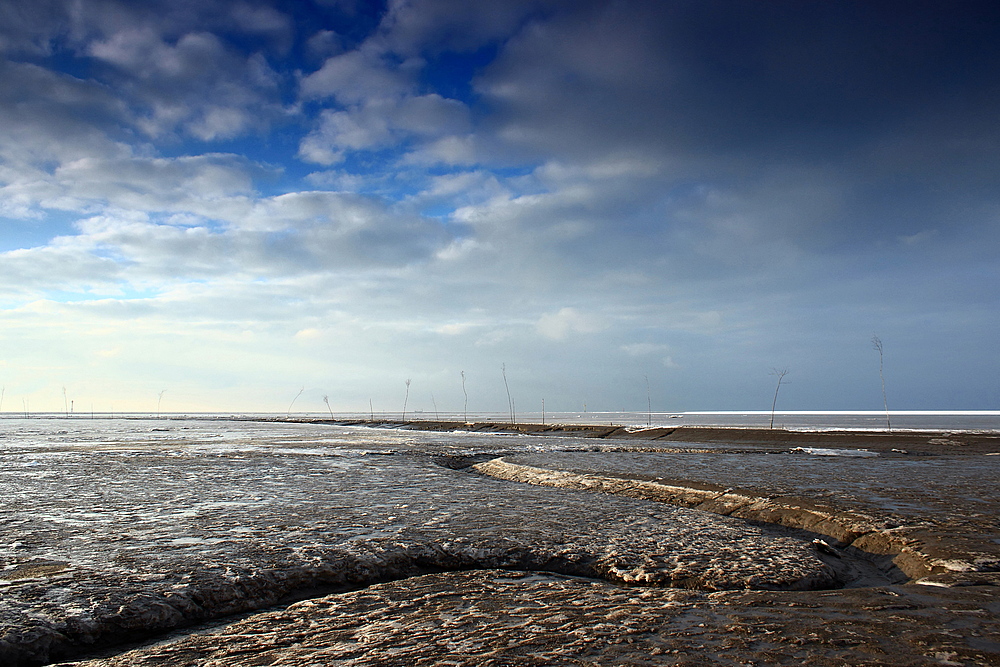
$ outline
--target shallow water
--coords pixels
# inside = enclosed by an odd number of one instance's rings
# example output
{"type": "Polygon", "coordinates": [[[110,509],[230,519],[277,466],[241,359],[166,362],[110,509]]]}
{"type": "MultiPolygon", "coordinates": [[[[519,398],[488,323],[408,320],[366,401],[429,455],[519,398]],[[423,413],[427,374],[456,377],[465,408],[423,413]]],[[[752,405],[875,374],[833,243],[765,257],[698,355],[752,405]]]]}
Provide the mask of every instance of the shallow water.
{"type": "MultiPolygon", "coordinates": [[[[820,455],[805,448],[793,448],[783,451],[743,451],[731,453],[720,448],[711,452],[574,452],[560,451],[538,452],[509,456],[508,460],[526,465],[587,473],[639,476],[645,479],[683,480],[743,489],[769,495],[799,496],[819,500],[836,507],[874,511],[897,522],[931,523],[952,528],[974,523],[982,530],[1000,532],[1000,456],[911,456],[899,454],[879,455],[860,449],[867,456],[856,456],[846,449],[841,456],[820,455]]],[[[692,449],[704,447],[691,442],[692,449]]]]}

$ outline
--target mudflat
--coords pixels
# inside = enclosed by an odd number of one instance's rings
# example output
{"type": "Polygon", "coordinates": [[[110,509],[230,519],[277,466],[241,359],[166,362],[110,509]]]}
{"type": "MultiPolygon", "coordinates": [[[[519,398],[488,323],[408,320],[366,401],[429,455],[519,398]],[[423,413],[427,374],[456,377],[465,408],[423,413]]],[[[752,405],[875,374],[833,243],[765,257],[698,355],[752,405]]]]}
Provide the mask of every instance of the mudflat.
{"type": "Polygon", "coordinates": [[[0,651],[7,664],[42,664],[73,657],[79,666],[132,665],[637,664],[1000,665],[999,459],[987,444],[957,445],[898,434],[880,450],[857,432],[833,443],[695,438],[640,440],[560,433],[516,436],[300,424],[268,425],[212,441],[210,424],[195,438],[166,433],[152,442],[8,451],[2,484],[12,500],[3,511],[3,550],[0,651]]]}

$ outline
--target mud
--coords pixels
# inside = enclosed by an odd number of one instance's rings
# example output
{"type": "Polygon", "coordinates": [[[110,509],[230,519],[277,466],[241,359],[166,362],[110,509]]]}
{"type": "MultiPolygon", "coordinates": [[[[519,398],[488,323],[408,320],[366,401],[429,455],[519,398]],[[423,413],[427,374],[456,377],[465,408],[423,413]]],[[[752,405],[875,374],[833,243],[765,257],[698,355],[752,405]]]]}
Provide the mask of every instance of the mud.
{"type": "MultiPolygon", "coordinates": [[[[875,511],[867,513],[822,504],[802,498],[773,496],[706,485],[693,486],[586,473],[577,473],[519,465],[499,458],[472,466],[478,471],[494,477],[539,485],[582,490],[658,501],[752,521],[789,527],[830,538],[836,547],[854,549],[873,555],[891,555],[895,566],[912,579],[950,572],[1000,571],[1000,544],[992,537],[997,522],[984,521],[985,534],[959,534],[940,525],[936,531],[931,524],[903,526],[875,511]]],[[[564,457],[548,457],[580,460],[580,454],[564,457]]]]}
{"type": "Polygon", "coordinates": [[[429,575],[299,603],[284,610],[255,616],[214,633],[193,636],[109,658],[73,664],[77,667],[216,666],[245,665],[481,665],[495,667],[518,665],[796,665],[834,666],[993,665],[998,664],[1000,591],[996,585],[955,589],[912,586],[815,592],[716,592],[620,587],[603,582],[531,573],[479,571],[429,575]]]}
{"type": "Polygon", "coordinates": [[[965,453],[919,457],[934,466],[910,468],[915,456],[888,450],[865,460],[742,443],[738,447],[673,443],[657,452],[637,452],[631,442],[587,438],[483,435],[332,427],[326,424],[192,425],[169,424],[123,434],[52,431],[2,443],[0,542],[0,665],[32,665],[112,650],[206,621],[306,600],[221,627],[75,663],[81,665],[541,664],[985,664],[1000,664],[997,626],[999,579],[991,550],[998,545],[996,457],[965,453]],[[506,480],[485,476],[503,469],[518,471],[506,480]],[[858,485],[867,474],[884,482],[858,485]]]}

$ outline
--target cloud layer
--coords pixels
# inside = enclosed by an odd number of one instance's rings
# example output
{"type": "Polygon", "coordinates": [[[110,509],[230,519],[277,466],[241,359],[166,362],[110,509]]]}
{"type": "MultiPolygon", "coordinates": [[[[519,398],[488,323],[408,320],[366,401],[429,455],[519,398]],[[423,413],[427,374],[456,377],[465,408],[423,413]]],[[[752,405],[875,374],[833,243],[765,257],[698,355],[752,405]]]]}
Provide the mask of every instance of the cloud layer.
{"type": "Polygon", "coordinates": [[[871,334],[884,340],[891,407],[915,409],[997,407],[998,219],[1000,215],[1000,20],[992,2],[945,7],[929,3],[505,2],[492,6],[448,0],[385,3],[17,1],[0,12],[0,201],[0,384],[42,409],[59,409],[63,385],[100,408],[146,410],[165,386],[176,410],[280,410],[302,385],[344,410],[395,409],[404,379],[413,378],[415,408],[458,409],[464,370],[478,411],[506,410],[501,363],[525,412],[544,398],[550,410],[645,409],[648,377],[655,410],[768,408],[773,366],[791,369],[781,398],[789,409],[877,409],[882,404],[871,334]]]}

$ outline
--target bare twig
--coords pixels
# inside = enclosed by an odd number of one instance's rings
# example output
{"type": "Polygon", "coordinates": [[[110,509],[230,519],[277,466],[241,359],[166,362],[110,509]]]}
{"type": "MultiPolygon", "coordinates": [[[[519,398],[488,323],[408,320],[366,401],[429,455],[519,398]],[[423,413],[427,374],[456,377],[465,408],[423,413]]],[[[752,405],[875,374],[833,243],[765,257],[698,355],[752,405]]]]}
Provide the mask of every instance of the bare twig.
{"type": "Polygon", "coordinates": [[[411,379],[408,379],[405,381],[406,391],[404,398],[404,402],[402,416],[402,421],[406,422],[406,407],[407,405],[409,388],[411,383],[411,379]]]}
{"type": "Polygon", "coordinates": [[[645,375],[645,379],[647,390],[647,410],[648,408],[647,417],[647,426],[651,426],[651,396],[648,375],[645,375]]]}
{"type": "Polygon", "coordinates": [[[505,364],[502,364],[502,373],[507,394],[508,398],[509,409],[510,415],[510,422],[512,425],[516,424],[516,419],[514,411],[514,405],[511,396],[505,370],[505,364]]]}
{"type": "Polygon", "coordinates": [[[296,401],[301,395],[304,391],[304,385],[300,390],[295,396],[292,400],[286,412],[286,418],[290,418],[290,413],[293,406],[296,401]]]}
{"type": "Polygon", "coordinates": [[[468,395],[466,389],[466,378],[464,370],[461,373],[463,393],[464,393],[465,399],[463,414],[465,422],[468,423],[467,407],[468,403],[468,395]]]}
{"type": "Polygon", "coordinates": [[[778,378],[772,406],[770,424],[770,428],[773,429],[774,416],[775,412],[777,396],[783,379],[788,373],[788,369],[776,369],[772,369],[772,375],[774,375],[778,378]]]}
{"type": "Polygon", "coordinates": [[[879,336],[873,335],[872,340],[873,348],[879,353],[879,372],[883,397],[884,407],[886,415],[887,429],[891,432],[891,425],[887,402],[883,368],[883,345],[879,336]]]}

